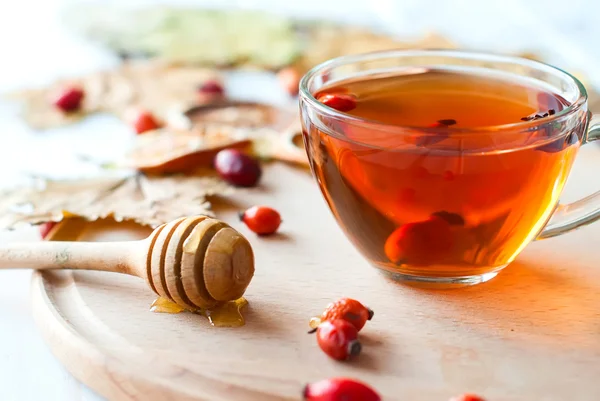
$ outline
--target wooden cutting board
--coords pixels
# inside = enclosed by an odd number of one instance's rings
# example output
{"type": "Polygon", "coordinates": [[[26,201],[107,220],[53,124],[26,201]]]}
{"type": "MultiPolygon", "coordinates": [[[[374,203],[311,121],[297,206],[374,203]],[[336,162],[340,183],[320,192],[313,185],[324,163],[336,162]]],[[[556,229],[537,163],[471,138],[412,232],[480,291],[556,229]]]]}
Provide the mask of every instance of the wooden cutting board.
{"type": "MultiPolygon", "coordinates": [[[[178,401],[197,400],[299,400],[304,383],[335,376],[351,376],[368,382],[380,391],[385,400],[446,401],[449,397],[469,390],[486,396],[490,401],[584,401],[600,399],[600,311],[600,223],[563,236],[530,245],[517,261],[489,283],[455,290],[419,289],[391,282],[366,263],[338,229],[309,172],[276,163],[267,168],[260,188],[215,203],[216,214],[248,236],[255,250],[257,262],[256,275],[248,290],[247,324],[239,328],[212,328],[204,317],[192,314],[159,314],[148,311],[154,297],[141,279],[102,272],[47,272],[34,274],[32,285],[33,306],[38,326],[53,352],[74,376],[110,400],[178,401]],[[333,362],[320,351],[313,336],[307,334],[309,317],[320,313],[325,305],[340,296],[356,297],[375,310],[375,317],[361,333],[365,351],[356,361],[348,363],[333,362]],[[281,211],[284,221],[279,235],[259,239],[237,221],[236,212],[254,204],[270,204],[281,211]]],[[[99,223],[91,225],[76,221],[62,233],[90,240],[117,240],[143,237],[148,231],[129,224],[99,223]]],[[[597,185],[600,149],[589,144],[581,153],[567,191],[571,198],[590,192],[597,185]]]]}

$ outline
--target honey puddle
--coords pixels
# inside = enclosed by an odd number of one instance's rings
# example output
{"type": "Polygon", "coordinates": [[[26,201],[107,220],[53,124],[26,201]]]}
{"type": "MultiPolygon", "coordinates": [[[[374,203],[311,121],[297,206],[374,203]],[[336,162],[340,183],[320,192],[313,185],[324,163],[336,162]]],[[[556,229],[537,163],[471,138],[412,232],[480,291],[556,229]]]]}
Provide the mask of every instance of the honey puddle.
{"type": "MultiPolygon", "coordinates": [[[[213,327],[239,327],[245,325],[245,320],[242,311],[248,304],[248,301],[243,297],[234,301],[230,301],[224,304],[208,310],[201,309],[192,311],[191,312],[206,316],[213,327]]],[[[159,297],[151,304],[150,311],[157,313],[169,313],[176,314],[186,311],[186,309],[165,298],[159,297]]]]}
{"type": "Polygon", "coordinates": [[[159,297],[151,304],[150,311],[157,313],[169,313],[176,314],[185,311],[185,309],[177,304],[163,297],[159,297]]]}

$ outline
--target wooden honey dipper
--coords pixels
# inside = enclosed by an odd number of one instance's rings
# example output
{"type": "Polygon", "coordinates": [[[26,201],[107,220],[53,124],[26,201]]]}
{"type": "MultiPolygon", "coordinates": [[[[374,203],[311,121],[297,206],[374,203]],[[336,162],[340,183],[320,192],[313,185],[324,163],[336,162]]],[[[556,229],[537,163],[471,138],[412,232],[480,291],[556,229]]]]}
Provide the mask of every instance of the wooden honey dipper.
{"type": "Polygon", "coordinates": [[[187,309],[209,308],[242,297],[254,274],[254,258],[252,249],[246,238],[222,221],[204,216],[181,218],[156,228],[147,239],[139,241],[109,242],[72,242],[46,241],[35,243],[11,243],[0,246],[0,268],[67,269],[97,270],[123,273],[144,278],[155,293],[174,302],[187,309]]]}

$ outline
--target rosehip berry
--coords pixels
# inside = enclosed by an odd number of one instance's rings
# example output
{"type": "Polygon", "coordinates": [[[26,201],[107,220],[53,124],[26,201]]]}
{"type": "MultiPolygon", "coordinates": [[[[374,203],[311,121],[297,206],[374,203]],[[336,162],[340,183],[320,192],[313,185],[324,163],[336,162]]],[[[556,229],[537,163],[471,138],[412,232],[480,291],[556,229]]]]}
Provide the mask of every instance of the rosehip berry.
{"type": "Polygon", "coordinates": [[[485,399],[477,395],[467,393],[465,394],[452,398],[448,401],[485,401],[485,399]]]}
{"type": "Polygon", "coordinates": [[[387,239],[384,246],[384,251],[389,260],[394,263],[408,263],[416,265],[425,265],[437,262],[444,258],[452,248],[453,244],[451,225],[446,219],[438,216],[432,216],[428,220],[405,224],[396,229],[387,239]]]}
{"type": "Polygon", "coordinates": [[[306,385],[303,392],[303,398],[307,401],[380,401],[381,397],[370,387],[363,383],[352,379],[339,377],[324,380],[306,385]]]}
{"type": "Polygon", "coordinates": [[[279,213],[275,210],[266,206],[254,206],[242,213],[240,213],[240,220],[246,224],[250,230],[260,235],[268,235],[276,232],[282,221],[279,213]]]}
{"type": "Polygon", "coordinates": [[[355,96],[348,94],[325,94],[317,98],[320,102],[336,110],[343,112],[351,111],[355,108],[357,104],[355,96]]]}
{"type": "Polygon", "coordinates": [[[363,328],[367,320],[371,320],[374,314],[372,310],[366,307],[358,301],[350,298],[341,298],[336,301],[328,305],[320,318],[321,322],[328,321],[332,321],[338,319],[346,320],[350,323],[359,331],[363,328]]]}
{"type": "Polygon", "coordinates": [[[53,101],[54,105],[63,112],[67,113],[76,111],[80,109],[84,96],[84,92],[81,88],[75,87],[67,87],[62,90],[53,101]]]}
{"type": "Polygon", "coordinates": [[[457,121],[453,119],[441,119],[432,124],[429,125],[430,128],[445,127],[447,127],[452,126],[457,124],[457,121]]]}
{"type": "Polygon", "coordinates": [[[345,320],[337,319],[338,320],[326,321],[321,323],[316,330],[317,336],[317,341],[321,349],[330,357],[337,360],[347,360],[360,354],[362,347],[361,343],[357,339],[358,335],[358,331],[355,326],[345,320]]]}
{"type": "Polygon", "coordinates": [[[55,222],[49,222],[39,225],[39,232],[42,239],[46,239],[46,238],[51,230],[55,227],[57,223],[55,222]]]}
{"type": "Polygon", "coordinates": [[[208,80],[203,83],[197,88],[198,98],[199,103],[205,103],[217,100],[219,100],[224,97],[224,89],[221,83],[215,80],[208,80]]]}
{"type": "Polygon", "coordinates": [[[447,181],[453,181],[455,178],[455,174],[451,171],[447,170],[442,174],[442,178],[447,181]]]}
{"type": "Polygon", "coordinates": [[[160,128],[161,124],[157,120],[150,112],[143,110],[139,110],[134,112],[130,118],[132,126],[137,134],[140,134],[160,128]]]}
{"type": "Polygon", "coordinates": [[[259,163],[254,159],[240,151],[235,149],[226,149],[221,151],[215,156],[214,165],[218,173],[222,179],[236,186],[245,187],[251,187],[257,184],[262,174],[262,170],[259,163]]]}
{"type": "Polygon", "coordinates": [[[291,96],[296,96],[299,91],[299,84],[301,76],[297,69],[293,67],[287,67],[280,70],[277,75],[280,84],[287,93],[291,96]]]}

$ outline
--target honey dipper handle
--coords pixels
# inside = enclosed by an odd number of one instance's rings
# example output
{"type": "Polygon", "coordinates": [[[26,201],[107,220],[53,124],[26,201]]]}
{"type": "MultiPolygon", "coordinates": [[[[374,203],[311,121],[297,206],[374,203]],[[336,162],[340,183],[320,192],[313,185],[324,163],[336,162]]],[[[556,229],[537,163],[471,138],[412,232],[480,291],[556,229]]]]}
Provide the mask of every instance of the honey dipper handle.
{"type": "Polygon", "coordinates": [[[143,254],[144,241],[114,242],[75,242],[43,241],[41,242],[11,243],[0,245],[0,269],[24,268],[35,269],[71,269],[96,270],[116,272],[134,275],[138,275],[138,267],[142,268],[144,264],[137,261],[143,254]]]}

